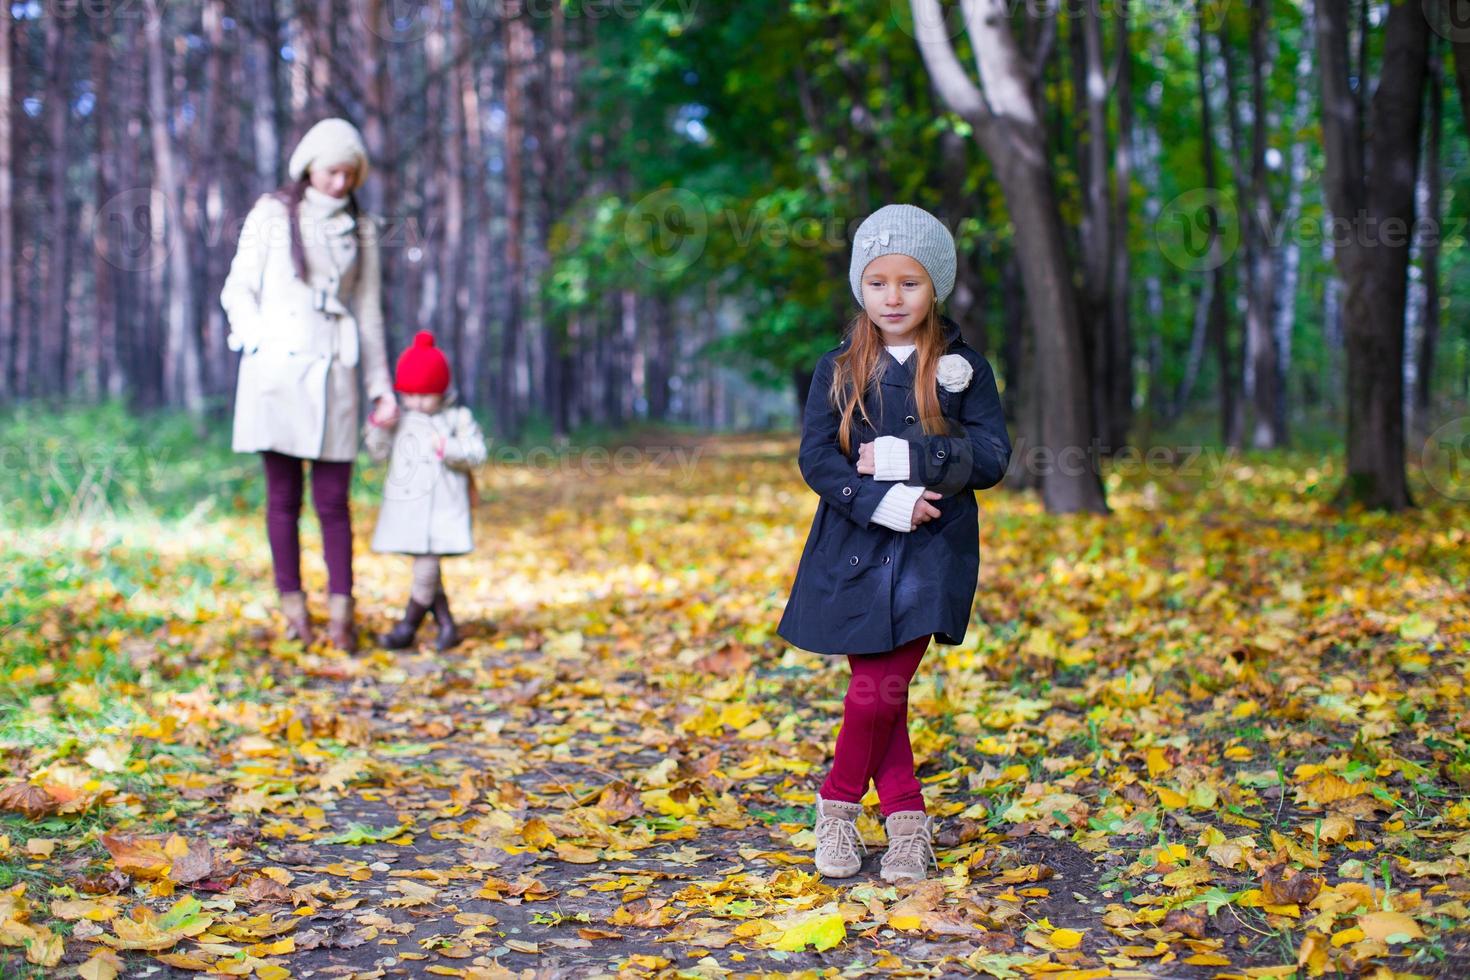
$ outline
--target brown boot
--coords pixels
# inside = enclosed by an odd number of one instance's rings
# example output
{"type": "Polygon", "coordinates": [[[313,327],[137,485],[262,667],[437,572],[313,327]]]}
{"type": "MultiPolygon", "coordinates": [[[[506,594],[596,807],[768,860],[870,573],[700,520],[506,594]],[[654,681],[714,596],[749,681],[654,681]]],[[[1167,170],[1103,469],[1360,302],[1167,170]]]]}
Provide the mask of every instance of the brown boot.
{"type": "Polygon", "coordinates": [[[931,819],[923,810],[894,812],[886,818],[885,825],[889,846],[881,858],[880,871],[883,880],[892,883],[924,880],[931,861],[937,867],[937,859],[932,848],[931,819]]]}
{"type": "Polygon", "coordinates": [[[438,635],[436,641],[437,649],[442,652],[458,645],[462,640],[462,636],[459,632],[450,611],[446,593],[440,589],[431,608],[438,626],[438,635]]]}
{"type": "Polygon", "coordinates": [[[329,598],[329,617],[328,638],[331,645],[349,654],[356,654],[358,647],[358,637],[353,612],[353,601],[350,595],[331,594],[329,598]]]}
{"type": "Polygon", "coordinates": [[[379,637],[379,644],[386,649],[398,650],[407,648],[413,644],[418,630],[430,607],[410,598],[402,619],[388,632],[379,637]]]}
{"type": "Polygon", "coordinates": [[[305,646],[310,646],[315,637],[311,625],[304,591],[280,593],[281,611],[287,622],[287,639],[298,640],[305,646]]]}

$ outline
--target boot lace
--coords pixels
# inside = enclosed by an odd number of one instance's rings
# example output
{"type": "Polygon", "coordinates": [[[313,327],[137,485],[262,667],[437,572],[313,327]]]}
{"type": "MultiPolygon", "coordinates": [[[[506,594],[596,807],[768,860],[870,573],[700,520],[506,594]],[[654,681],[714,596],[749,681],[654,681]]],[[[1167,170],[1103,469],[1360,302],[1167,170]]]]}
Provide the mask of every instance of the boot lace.
{"type": "Polygon", "coordinates": [[[926,866],[932,863],[938,872],[939,866],[932,844],[932,816],[927,816],[919,830],[911,834],[906,834],[891,838],[883,859],[884,864],[903,862],[915,860],[926,866]]]}
{"type": "Polygon", "coordinates": [[[868,853],[854,820],[836,816],[820,816],[817,822],[815,832],[820,844],[820,848],[824,856],[837,860],[857,858],[857,851],[861,847],[864,857],[868,853]]]}

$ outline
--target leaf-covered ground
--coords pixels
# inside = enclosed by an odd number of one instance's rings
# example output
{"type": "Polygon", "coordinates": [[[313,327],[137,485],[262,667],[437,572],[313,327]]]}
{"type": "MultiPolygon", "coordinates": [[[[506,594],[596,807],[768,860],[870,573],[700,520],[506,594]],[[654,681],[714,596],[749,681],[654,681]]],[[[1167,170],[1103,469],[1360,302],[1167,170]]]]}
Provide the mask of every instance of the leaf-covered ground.
{"type": "MultiPolygon", "coordinates": [[[[1323,506],[1338,476],[1320,459],[1229,461],[1219,473],[1114,474],[1111,518],[1047,517],[1029,496],[982,493],[982,580],[966,644],[931,648],[912,693],[912,735],[931,812],[939,815],[940,872],[919,886],[887,887],[875,872],[883,838],[875,804],[861,823],[871,852],[857,879],[824,882],[811,866],[811,802],[828,763],[845,678],[842,662],[788,650],[773,632],[815,502],[795,471],[791,439],[726,438],[563,466],[491,466],[481,474],[477,554],[446,564],[448,588],[471,639],[452,654],[308,651],[276,639],[262,522],[249,503],[190,511],[166,522],[134,519],[1,529],[0,650],[0,957],[4,975],[343,977],[387,976],[872,974],[1097,977],[1101,976],[1469,975],[1470,727],[1465,698],[1470,662],[1470,536],[1461,511],[1439,500],[1407,516],[1340,515],[1323,506]]],[[[372,510],[358,503],[358,593],[365,627],[385,628],[406,596],[407,560],[366,553],[372,510]]],[[[308,576],[324,609],[313,520],[307,519],[308,576]]]]}

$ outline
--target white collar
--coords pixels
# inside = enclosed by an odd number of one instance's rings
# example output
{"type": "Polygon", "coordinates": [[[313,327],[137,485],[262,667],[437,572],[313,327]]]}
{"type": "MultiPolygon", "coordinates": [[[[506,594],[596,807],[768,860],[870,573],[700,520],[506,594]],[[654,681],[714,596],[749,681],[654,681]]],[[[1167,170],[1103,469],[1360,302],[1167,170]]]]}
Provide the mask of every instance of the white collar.
{"type": "Polygon", "coordinates": [[[302,202],[302,208],[317,217],[327,217],[343,211],[348,203],[348,197],[337,198],[318,190],[314,187],[307,185],[302,202]]]}

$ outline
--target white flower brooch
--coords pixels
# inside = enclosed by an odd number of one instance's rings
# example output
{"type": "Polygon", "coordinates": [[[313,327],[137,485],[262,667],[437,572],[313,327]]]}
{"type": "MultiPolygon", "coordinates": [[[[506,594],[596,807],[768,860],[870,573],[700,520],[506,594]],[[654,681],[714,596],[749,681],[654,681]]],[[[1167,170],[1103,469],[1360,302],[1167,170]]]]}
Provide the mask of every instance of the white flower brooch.
{"type": "Polygon", "coordinates": [[[964,390],[970,385],[974,371],[973,366],[960,354],[947,354],[940,357],[937,363],[936,378],[939,384],[947,391],[956,392],[964,390]]]}

